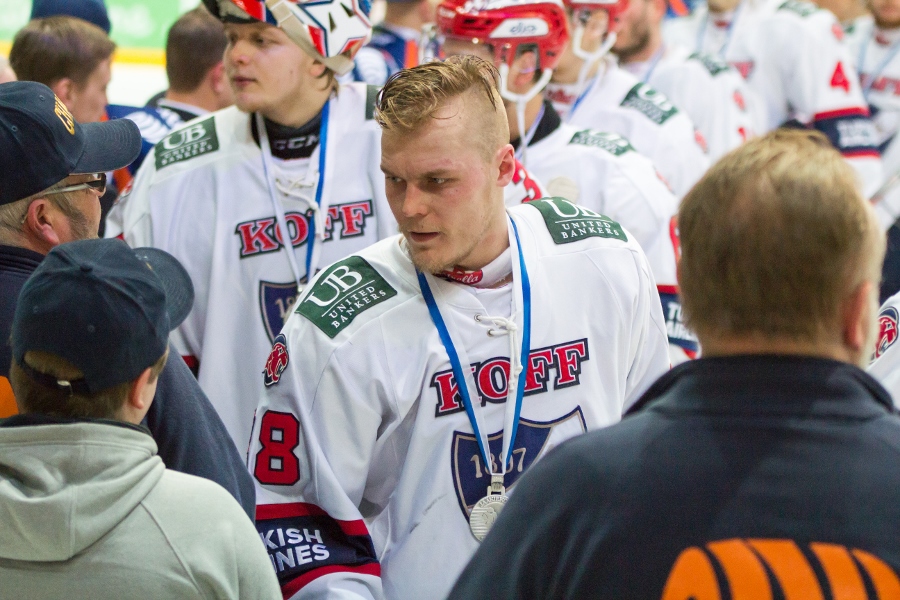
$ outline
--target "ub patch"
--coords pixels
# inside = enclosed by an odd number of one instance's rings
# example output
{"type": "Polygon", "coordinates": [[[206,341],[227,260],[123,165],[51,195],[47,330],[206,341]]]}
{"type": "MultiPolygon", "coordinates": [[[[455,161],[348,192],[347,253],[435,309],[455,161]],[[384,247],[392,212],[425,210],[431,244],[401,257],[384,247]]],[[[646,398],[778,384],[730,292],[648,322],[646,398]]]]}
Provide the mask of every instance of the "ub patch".
{"type": "Polygon", "coordinates": [[[729,70],[729,65],[724,61],[715,56],[705,53],[697,52],[692,54],[687,58],[690,60],[695,60],[699,62],[704,66],[712,77],[729,70]]]}
{"type": "Polygon", "coordinates": [[[321,274],[312,288],[300,303],[296,311],[308,319],[332,339],[351,323],[361,313],[397,295],[397,291],[362,257],[352,256],[333,265],[321,274]]]}
{"type": "Polygon", "coordinates": [[[900,317],[896,308],[888,306],[879,314],[878,321],[879,330],[873,359],[878,358],[886,352],[888,348],[896,342],[898,335],[898,321],[900,321],[900,317]]]}
{"type": "Polygon", "coordinates": [[[179,129],[164,137],[155,147],[155,163],[158,170],[170,165],[218,150],[219,146],[215,125],[215,118],[211,117],[197,123],[179,129]]]}
{"type": "Polygon", "coordinates": [[[635,150],[627,139],[615,133],[603,132],[588,130],[576,132],[569,142],[571,144],[581,145],[600,148],[615,156],[619,156],[635,150]]]}
{"type": "Polygon", "coordinates": [[[267,359],[263,373],[265,386],[269,387],[279,382],[282,374],[289,363],[289,355],[286,343],[286,339],[283,334],[279,334],[276,338],[272,349],[267,359]]]}
{"type": "Polygon", "coordinates": [[[549,198],[528,203],[539,210],[555,244],[564,244],[574,242],[589,237],[612,238],[627,242],[627,237],[621,225],[609,218],[584,207],[576,205],[562,198],[549,198]]]}
{"type": "Polygon", "coordinates": [[[270,340],[274,342],[275,337],[283,327],[297,298],[298,290],[296,282],[279,283],[260,281],[259,290],[259,303],[264,327],[270,340]]]}
{"type": "MultiPolygon", "coordinates": [[[[488,436],[491,465],[485,465],[474,434],[455,431],[451,444],[451,471],[460,508],[467,520],[474,505],[485,495],[490,484],[492,472],[500,473],[499,463],[503,440],[503,431],[497,432],[488,436]]],[[[521,475],[545,452],[563,441],[586,432],[586,425],[581,409],[577,407],[567,415],[549,422],[531,421],[520,417],[514,446],[511,450],[504,479],[504,486],[508,491],[515,485],[521,475]]]]}
{"type": "Polygon", "coordinates": [[[818,6],[812,3],[798,0],[788,0],[779,6],[778,10],[785,10],[793,12],[803,17],[807,17],[813,14],[818,10],[818,6]]]}
{"type": "Polygon", "coordinates": [[[665,95],[645,83],[639,83],[632,88],[626,95],[621,104],[624,107],[632,108],[642,113],[660,126],[673,116],[678,113],[678,109],[671,103],[665,95]]]}

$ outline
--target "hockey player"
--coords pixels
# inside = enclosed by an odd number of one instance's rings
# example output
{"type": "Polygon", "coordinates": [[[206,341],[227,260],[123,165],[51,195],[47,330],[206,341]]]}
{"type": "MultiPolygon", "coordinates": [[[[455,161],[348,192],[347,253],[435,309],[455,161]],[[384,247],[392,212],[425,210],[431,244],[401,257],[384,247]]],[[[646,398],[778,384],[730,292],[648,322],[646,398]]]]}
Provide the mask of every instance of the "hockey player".
{"type": "Polygon", "coordinates": [[[552,76],[547,95],[565,120],[577,126],[616,133],[628,139],[639,152],[652,160],[677,197],[682,197],[709,166],[705,145],[688,116],[668,100],[666,96],[619,67],[609,52],[616,39],[618,16],[627,5],[627,0],[604,2],[600,0],[564,0],[572,38],[552,76]]]}
{"type": "Polygon", "coordinates": [[[308,6],[270,0],[271,11],[256,1],[205,0],[212,14],[224,21],[228,43],[223,60],[234,91],[237,105],[195,120],[159,141],[136,176],[132,191],[122,198],[110,220],[108,235],[122,235],[131,246],[157,246],[176,256],[187,267],[197,291],[193,312],[172,336],[176,347],[197,370],[200,383],[219,412],[239,450],[247,450],[260,368],[309,273],[397,231],[387,203],[380,171],[380,131],[373,119],[375,89],[361,84],[336,85],[334,75],[351,70],[353,54],[369,34],[368,18],[357,1],[328,1],[308,6]],[[335,27],[317,28],[317,23],[334,23],[335,27]]]}
{"type": "Polygon", "coordinates": [[[898,399],[900,399],[900,344],[896,344],[900,331],[900,293],[897,293],[884,302],[879,313],[877,327],[877,334],[871,363],[867,370],[874,377],[889,391],[894,399],[894,404],[899,407],[898,399]]]}
{"type": "Polygon", "coordinates": [[[818,129],[827,135],[835,146],[856,169],[867,197],[871,197],[882,183],[882,165],[876,143],[876,136],[849,51],[841,42],[843,31],[832,14],[802,0],[709,0],[706,6],[699,6],[692,15],[667,22],[663,32],[667,43],[683,45],[696,51],[714,54],[736,67],[746,80],[761,108],[758,122],[764,132],[786,124],[818,129]]]}
{"type": "Polygon", "coordinates": [[[259,484],[257,527],[270,552],[286,598],[443,598],[519,479],[534,461],[566,438],[612,423],[669,364],[663,320],[646,257],[630,234],[616,222],[561,199],[548,199],[504,209],[502,188],[514,171],[514,154],[497,85],[498,72],[487,62],[468,55],[404,70],[384,87],[377,118],[383,127],[382,160],[388,197],[402,233],[324,269],[304,293],[269,355],[248,462],[259,484]],[[447,271],[468,272],[465,283],[447,271]]]}
{"type": "Polygon", "coordinates": [[[570,124],[564,124],[544,95],[544,88],[568,40],[565,12],[560,0],[533,2],[491,0],[480,5],[469,3],[461,5],[451,0],[440,5],[438,23],[445,55],[473,54],[494,63],[500,73],[500,93],[504,100],[509,128],[516,154],[545,185],[551,195],[562,197],[619,222],[633,235],[647,255],[659,290],[673,351],[673,363],[697,355],[696,339],[681,325],[675,269],[676,240],[673,235],[671,221],[677,209],[677,200],[658,177],[651,162],[634,150],[628,140],[616,134],[577,128],[570,124]],[[534,33],[525,37],[515,32],[517,26],[533,25],[534,33]]]}
{"type": "Polygon", "coordinates": [[[663,44],[661,24],[666,12],[666,0],[631,0],[620,17],[621,23],[613,50],[624,69],[666,95],[673,103],[688,114],[707,143],[710,159],[714,161],[753,135],[755,128],[747,103],[751,99],[746,83],[737,71],[713,55],[696,53],[686,47],[663,44]]]}

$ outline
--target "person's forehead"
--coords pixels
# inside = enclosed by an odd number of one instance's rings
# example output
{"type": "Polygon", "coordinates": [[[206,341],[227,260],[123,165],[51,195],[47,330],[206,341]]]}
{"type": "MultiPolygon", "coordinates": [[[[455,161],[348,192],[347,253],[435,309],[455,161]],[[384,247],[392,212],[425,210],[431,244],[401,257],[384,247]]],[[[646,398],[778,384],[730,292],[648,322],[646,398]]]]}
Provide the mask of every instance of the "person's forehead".
{"type": "Polygon", "coordinates": [[[273,25],[259,21],[243,23],[226,22],[224,25],[225,32],[235,33],[241,35],[250,35],[270,31],[277,31],[280,29],[273,25]]]}

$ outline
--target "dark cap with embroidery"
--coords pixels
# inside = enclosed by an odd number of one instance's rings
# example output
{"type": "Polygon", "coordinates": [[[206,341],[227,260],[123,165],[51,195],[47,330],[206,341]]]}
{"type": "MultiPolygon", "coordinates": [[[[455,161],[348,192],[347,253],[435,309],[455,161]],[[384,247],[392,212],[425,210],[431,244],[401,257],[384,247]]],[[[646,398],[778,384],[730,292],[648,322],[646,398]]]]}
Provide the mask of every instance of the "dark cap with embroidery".
{"type": "Polygon", "coordinates": [[[39,83],[22,81],[0,84],[0,206],[28,197],[52,186],[73,174],[89,174],[112,171],[130,164],[139,154],[141,147],[140,131],[134,123],[124,118],[103,122],[78,124],[65,106],[48,87],[39,83]]]}
{"type": "Polygon", "coordinates": [[[63,244],[51,250],[22,288],[15,310],[11,334],[13,359],[32,379],[45,386],[81,394],[92,394],[135,379],[165,354],[169,332],[182,322],[191,310],[194,294],[190,277],[178,261],[166,252],[153,248],[132,249],[117,239],[92,239],[63,244]],[[26,365],[24,357],[28,351],[41,351],[63,358],[83,373],[83,377],[73,381],[61,381],[26,365]]]}

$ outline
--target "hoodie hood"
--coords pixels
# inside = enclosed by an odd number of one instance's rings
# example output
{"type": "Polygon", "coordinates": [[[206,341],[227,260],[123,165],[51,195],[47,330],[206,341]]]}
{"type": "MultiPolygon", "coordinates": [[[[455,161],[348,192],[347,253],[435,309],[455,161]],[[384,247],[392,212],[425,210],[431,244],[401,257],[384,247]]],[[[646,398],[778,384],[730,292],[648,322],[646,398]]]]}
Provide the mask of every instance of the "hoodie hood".
{"type": "Polygon", "coordinates": [[[152,437],[138,428],[123,424],[73,421],[62,424],[0,426],[0,558],[36,562],[65,561],[86,549],[118,525],[147,495],[157,484],[165,470],[152,437]]]}

